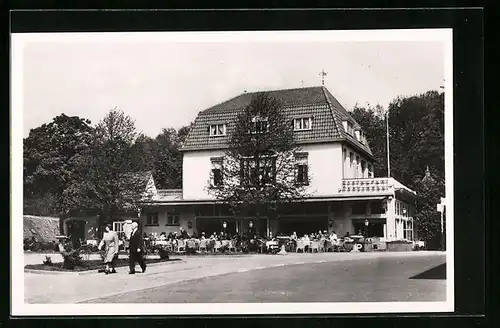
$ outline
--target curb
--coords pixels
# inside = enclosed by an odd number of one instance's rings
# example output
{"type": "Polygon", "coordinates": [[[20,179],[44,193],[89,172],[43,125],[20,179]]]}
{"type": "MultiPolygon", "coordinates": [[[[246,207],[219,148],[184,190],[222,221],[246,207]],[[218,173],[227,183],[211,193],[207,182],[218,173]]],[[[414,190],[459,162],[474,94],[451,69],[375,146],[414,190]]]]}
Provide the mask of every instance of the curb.
{"type": "MultiPolygon", "coordinates": [[[[24,272],[26,273],[30,273],[44,275],[70,275],[76,276],[80,275],[99,274],[96,269],[76,272],[66,271],[55,271],[31,269],[26,269],[25,267],[24,272]]],[[[183,259],[179,259],[181,260],[175,260],[166,262],[162,262],[152,263],[147,264],[148,267],[153,267],[155,266],[185,263],[187,261],[183,259]]],[[[122,266],[124,267],[118,267],[121,268],[126,268],[126,266],[122,266]]]]}

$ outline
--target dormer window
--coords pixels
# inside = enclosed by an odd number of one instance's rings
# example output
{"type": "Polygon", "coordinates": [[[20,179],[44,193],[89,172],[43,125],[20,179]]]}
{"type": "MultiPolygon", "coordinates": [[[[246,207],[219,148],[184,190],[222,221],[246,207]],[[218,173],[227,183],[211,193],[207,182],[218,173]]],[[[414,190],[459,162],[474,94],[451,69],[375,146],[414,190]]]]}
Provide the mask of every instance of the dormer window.
{"type": "Polygon", "coordinates": [[[348,134],[353,135],[353,125],[352,123],[347,121],[343,121],[343,125],[344,129],[348,134]]]}
{"type": "Polygon", "coordinates": [[[305,117],[307,118],[298,118],[294,119],[294,131],[300,131],[307,130],[311,130],[312,126],[312,119],[309,117],[305,117]]]}
{"type": "Polygon", "coordinates": [[[209,127],[209,135],[212,136],[222,136],[226,135],[226,124],[211,124],[209,127]]]}
{"type": "Polygon", "coordinates": [[[266,117],[256,116],[252,118],[251,133],[258,133],[267,132],[269,127],[268,119],[266,117]]]}

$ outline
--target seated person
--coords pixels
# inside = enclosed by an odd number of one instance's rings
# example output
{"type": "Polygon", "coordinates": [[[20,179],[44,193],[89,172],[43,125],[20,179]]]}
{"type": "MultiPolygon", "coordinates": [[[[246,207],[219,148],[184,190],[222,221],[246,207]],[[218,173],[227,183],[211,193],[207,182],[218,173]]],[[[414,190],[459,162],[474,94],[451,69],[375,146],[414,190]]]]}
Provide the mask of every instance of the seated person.
{"type": "Polygon", "coordinates": [[[164,241],[167,239],[166,233],[164,232],[162,232],[159,237],[159,240],[164,241]]]}

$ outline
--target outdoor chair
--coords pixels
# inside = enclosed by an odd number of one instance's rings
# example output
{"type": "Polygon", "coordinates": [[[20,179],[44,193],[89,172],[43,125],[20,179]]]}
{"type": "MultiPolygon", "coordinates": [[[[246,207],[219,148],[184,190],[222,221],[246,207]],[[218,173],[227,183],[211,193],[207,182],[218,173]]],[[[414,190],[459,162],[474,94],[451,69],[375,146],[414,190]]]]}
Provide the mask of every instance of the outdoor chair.
{"type": "Polygon", "coordinates": [[[325,239],[321,239],[319,242],[318,248],[318,252],[325,252],[326,247],[325,249],[326,240],[325,239]]]}
{"type": "Polygon", "coordinates": [[[208,248],[207,250],[208,240],[204,239],[206,240],[200,240],[199,247],[199,251],[202,252],[207,252],[208,248]]]}
{"type": "Polygon", "coordinates": [[[309,250],[310,250],[311,253],[314,252],[315,249],[317,253],[318,251],[319,253],[320,242],[318,241],[311,241],[311,245],[309,250]]]}
{"type": "Polygon", "coordinates": [[[222,246],[222,243],[219,241],[215,241],[214,247],[213,248],[214,252],[219,252],[222,246]]]}
{"type": "Polygon", "coordinates": [[[302,250],[300,251],[305,252],[305,244],[303,240],[299,240],[297,241],[296,252],[299,252],[299,250],[302,250]]]}
{"type": "Polygon", "coordinates": [[[176,252],[181,253],[181,252],[185,252],[186,248],[185,250],[185,241],[183,239],[179,239],[177,242],[176,252]]]}
{"type": "Polygon", "coordinates": [[[235,248],[236,242],[236,240],[230,240],[228,246],[228,250],[229,252],[233,251],[236,252],[236,246],[235,248]]]}
{"type": "Polygon", "coordinates": [[[171,241],[167,241],[167,243],[165,245],[166,250],[170,252],[174,251],[173,250],[173,246],[171,241]]]}

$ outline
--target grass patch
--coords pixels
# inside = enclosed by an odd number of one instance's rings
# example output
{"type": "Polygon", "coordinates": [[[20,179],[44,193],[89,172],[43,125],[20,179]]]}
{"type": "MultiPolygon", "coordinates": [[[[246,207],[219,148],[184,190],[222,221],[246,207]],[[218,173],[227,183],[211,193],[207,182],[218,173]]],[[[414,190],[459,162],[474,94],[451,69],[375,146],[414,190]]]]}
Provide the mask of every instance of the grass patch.
{"type": "MultiPolygon", "coordinates": [[[[73,269],[65,269],[62,262],[56,262],[51,265],[37,264],[31,264],[25,266],[26,269],[39,270],[50,271],[73,272],[78,272],[103,269],[105,265],[102,260],[83,260],[81,266],[77,266],[73,269]]],[[[145,259],[146,264],[177,261],[181,259],[174,259],[145,259]]],[[[129,267],[128,259],[118,259],[114,262],[116,267],[129,267]]]]}

